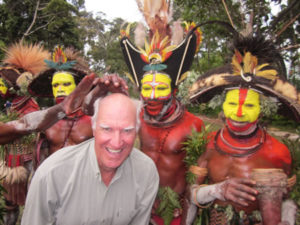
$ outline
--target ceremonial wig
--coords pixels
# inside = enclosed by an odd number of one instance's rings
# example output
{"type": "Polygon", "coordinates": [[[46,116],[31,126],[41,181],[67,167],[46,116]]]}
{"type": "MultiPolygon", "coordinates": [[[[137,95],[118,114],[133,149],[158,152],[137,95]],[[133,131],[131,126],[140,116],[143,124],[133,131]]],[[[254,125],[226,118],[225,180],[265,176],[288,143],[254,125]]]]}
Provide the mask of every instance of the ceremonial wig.
{"type": "Polygon", "coordinates": [[[190,100],[193,102],[208,102],[211,98],[229,88],[248,88],[253,89],[267,96],[275,97],[281,104],[279,112],[300,122],[300,94],[295,87],[286,80],[286,68],[282,57],[272,40],[268,40],[262,36],[251,33],[245,36],[239,33],[235,32],[233,42],[232,57],[231,62],[221,67],[209,71],[203,74],[192,86],[189,91],[190,95],[190,100]]]}
{"type": "Polygon", "coordinates": [[[26,86],[21,90],[27,92],[27,87],[31,80],[35,78],[40,73],[46,70],[47,66],[44,60],[50,58],[50,53],[46,50],[41,45],[37,44],[28,44],[21,41],[18,43],[13,44],[9,47],[4,49],[5,51],[5,56],[2,64],[4,65],[0,67],[0,76],[4,79],[11,91],[18,91],[21,87],[26,86]]]}
{"type": "Polygon", "coordinates": [[[52,60],[46,59],[45,57],[45,62],[47,66],[46,70],[35,77],[29,85],[28,88],[29,93],[35,96],[46,97],[53,97],[52,87],[51,83],[54,74],[58,72],[65,72],[73,76],[76,84],[78,84],[84,76],[91,72],[89,68],[88,63],[80,56],[78,52],[71,48],[66,48],[64,51],[62,46],[56,46],[53,52],[52,56],[52,60]]]}
{"type": "Polygon", "coordinates": [[[139,23],[135,31],[135,45],[129,40],[130,32],[130,23],[125,29],[121,29],[121,38],[120,42],[122,51],[127,65],[131,74],[129,76],[131,81],[139,88],[141,88],[141,81],[144,74],[148,72],[153,73],[157,72],[168,75],[172,81],[171,82],[172,89],[178,86],[180,82],[186,77],[185,74],[190,68],[192,64],[194,56],[198,49],[202,40],[202,34],[199,28],[193,23],[184,22],[185,26],[185,30],[181,25],[181,21],[177,21],[172,24],[170,24],[172,17],[172,12],[170,4],[171,1],[163,0],[152,1],[150,0],[138,0],[138,5],[140,10],[143,14],[150,31],[146,32],[142,24],[139,23]],[[142,49],[143,42],[145,40],[144,47],[142,49]]]}

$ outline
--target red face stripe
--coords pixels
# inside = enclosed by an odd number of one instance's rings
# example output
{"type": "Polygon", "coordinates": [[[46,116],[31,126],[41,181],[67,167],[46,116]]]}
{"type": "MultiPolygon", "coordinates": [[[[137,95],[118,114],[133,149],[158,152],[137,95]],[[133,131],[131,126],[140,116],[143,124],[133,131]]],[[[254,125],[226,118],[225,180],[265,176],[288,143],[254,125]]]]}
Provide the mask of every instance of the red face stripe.
{"type": "Polygon", "coordinates": [[[237,116],[241,117],[242,115],[242,107],[246,99],[248,91],[248,89],[240,89],[239,92],[239,107],[237,112],[237,116]]]}

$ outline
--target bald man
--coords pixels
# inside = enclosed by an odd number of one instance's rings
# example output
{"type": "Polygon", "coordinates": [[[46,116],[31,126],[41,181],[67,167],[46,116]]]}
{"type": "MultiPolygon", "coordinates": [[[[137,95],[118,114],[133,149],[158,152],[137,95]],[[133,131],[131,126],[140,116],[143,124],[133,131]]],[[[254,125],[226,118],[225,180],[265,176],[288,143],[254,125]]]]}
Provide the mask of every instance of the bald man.
{"type": "Polygon", "coordinates": [[[37,170],[29,189],[21,225],[73,224],[122,225],[128,224],[133,225],[148,225],[152,206],[157,193],[159,180],[158,173],[154,163],[148,156],[133,147],[139,125],[139,109],[129,97],[121,94],[112,94],[95,102],[94,114],[92,121],[94,138],[75,146],[66,147],[63,151],[57,151],[48,158],[44,162],[37,170]]]}

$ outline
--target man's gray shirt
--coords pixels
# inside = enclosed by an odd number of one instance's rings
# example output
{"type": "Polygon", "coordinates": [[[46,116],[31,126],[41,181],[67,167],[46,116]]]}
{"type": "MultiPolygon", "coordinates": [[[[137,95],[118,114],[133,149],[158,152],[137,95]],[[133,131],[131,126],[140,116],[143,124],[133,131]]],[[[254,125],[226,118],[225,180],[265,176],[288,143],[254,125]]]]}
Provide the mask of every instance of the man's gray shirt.
{"type": "Polygon", "coordinates": [[[102,182],[94,148],[94,138],[77,145],[64,148],[53,154],[43,162],[36,172],[32,180],[27,197],[21,224],[24,225],[46,225],[50,224],[65,225],[143,225],[148,224],[151,212],[152,205],[158,190],[159,178],[155,164],[149,157],[137,149],[133,149],[129,156],[118,169],[109,186],[108,187],[102,182]]]}

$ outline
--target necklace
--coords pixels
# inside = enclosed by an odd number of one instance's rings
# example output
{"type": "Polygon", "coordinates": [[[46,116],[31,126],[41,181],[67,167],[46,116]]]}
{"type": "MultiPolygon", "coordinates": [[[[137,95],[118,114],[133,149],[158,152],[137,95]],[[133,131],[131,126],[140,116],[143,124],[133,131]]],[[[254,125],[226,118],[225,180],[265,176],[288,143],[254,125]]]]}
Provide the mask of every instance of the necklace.
{"type": "Polygon", "coordinates": [[[223,135],[223,129],[220,129],[215,136],[214,141],[214,146],[216,150],[220,153],[224,155],[228,155],[234,157],[242,157],[247,156],[253,154],[260,149],[265,140],[266,135],[264,130],[262,130],[262,136],[260,139],[259,143],[256,144],[248,147],[239,147],[231,145],[230,143],[226,141],[223,135]],[[221,133],[221,139],[224,144],[233,149],[242,151],[245,153],[229,153],[220,148],[220,147],[217,142],[218,138],[220,135],[221,133]]]}

